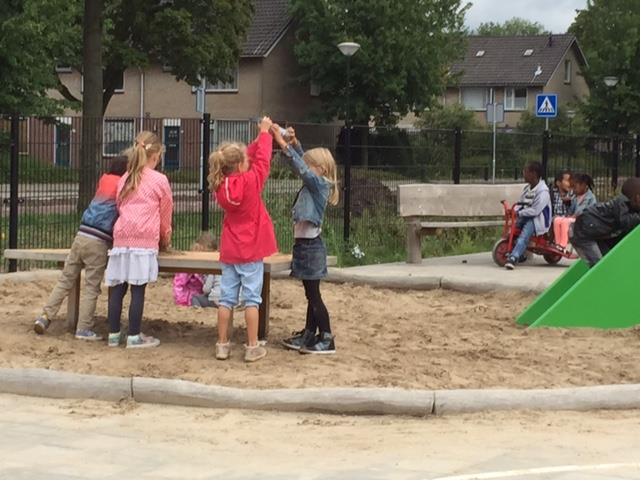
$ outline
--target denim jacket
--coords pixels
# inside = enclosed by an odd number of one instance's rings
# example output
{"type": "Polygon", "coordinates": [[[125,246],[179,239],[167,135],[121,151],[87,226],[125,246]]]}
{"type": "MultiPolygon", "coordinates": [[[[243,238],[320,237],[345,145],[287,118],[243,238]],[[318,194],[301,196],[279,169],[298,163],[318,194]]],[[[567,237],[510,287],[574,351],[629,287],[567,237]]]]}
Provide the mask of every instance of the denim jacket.
{"type": "Polygon", "coordinates": [[[324,214],[330,193],[331,189],[331,184],[325,177],[317,175],[312,171],[304,161],[302,157],[304,153],[299,143],[296,149],[290,145],[285,153],[295,173],[300,176],[303,182],[303,186],[298,193],[292,211],[294,223],[303,221],[307,221],[318,227],[322,225],[324,214]]]}

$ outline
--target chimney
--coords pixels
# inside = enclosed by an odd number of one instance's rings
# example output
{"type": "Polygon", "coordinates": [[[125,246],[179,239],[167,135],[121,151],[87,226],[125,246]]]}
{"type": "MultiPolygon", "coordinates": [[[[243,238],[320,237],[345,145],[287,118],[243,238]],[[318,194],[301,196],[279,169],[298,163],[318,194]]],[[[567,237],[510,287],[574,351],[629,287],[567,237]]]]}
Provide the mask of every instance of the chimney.
{"type": "Polygon", "coordinates": [[[553,45],[553,34],[549,34],[548,39],[548,47],[552,47],[553,45]]]}

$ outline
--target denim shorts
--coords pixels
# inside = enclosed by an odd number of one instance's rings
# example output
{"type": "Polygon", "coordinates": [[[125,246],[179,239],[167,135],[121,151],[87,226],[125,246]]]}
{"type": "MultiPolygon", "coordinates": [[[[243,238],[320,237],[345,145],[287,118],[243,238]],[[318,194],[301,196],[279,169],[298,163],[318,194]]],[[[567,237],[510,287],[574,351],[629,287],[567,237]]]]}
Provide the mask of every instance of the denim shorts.
{"type": "Polygon", "coordinates": [[[303,280],[318,280],[324,278],[327,274],[327,265],[326,260],[327,252],[323,239],[319,236],[312,239],[303,239],[299,238],[295,239],[293,250],[291,276],[303,280]]]}
{"type": "Polygon", "coordinates": [[[241,299],[246,307],[258,307],[262,302],[261,294],[263,285],[264,261],[255,262],[240,264],[229,264],[221,263],[222,276],[221,279],[221,292],[219,305],[229,308],[235,308],[241,299]],[[240,292],[242,297],[239,300],[240,292]]]}

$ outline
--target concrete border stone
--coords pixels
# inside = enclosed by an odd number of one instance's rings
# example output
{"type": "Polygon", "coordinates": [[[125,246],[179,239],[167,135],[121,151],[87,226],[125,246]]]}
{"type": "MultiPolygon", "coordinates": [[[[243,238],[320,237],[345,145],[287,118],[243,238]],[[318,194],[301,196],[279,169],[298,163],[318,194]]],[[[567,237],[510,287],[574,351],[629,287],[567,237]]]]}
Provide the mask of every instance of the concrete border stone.
{"type": "Polygon", "coordinates": [[[438,415],[505,410],[547,410],[551,411],[566,410],[625,409],[640,409],[640,385],[634,384],[627,385],[612,385],[568,388],[519,390],[499,389],[475,390],[436,390],[435,396],[434,414],[438,415]]]}
{"type": "Polygon", "coordinates": [[[394,389],[396,388],[325,388],[257,390],[204,385],[187,381],[133,377],[133,398],[140,402],[158,403],[189,406],[221,408],[242,408],[260,410],[268,410],[318,412],[342,414],[389,414],[419,416],[429,415],[433,412],[434,396],[433,391],[394,389]]]}
{"type": "Polygon", "coordinates": [[[19,368],[0,368],[0,393],[7,393],[40,397],[90,399],[114,401],[132,397],[131,382],[131,377],[118,377],[78,374],[45,369],[19,368]]]}

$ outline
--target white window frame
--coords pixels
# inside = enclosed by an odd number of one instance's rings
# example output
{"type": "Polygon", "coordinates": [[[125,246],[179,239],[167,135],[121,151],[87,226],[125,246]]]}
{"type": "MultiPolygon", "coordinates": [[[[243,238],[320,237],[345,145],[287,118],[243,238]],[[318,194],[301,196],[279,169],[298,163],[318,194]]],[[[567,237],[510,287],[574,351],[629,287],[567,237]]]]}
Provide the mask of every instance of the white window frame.
{"type": "Polygon", "coordinates": [[[534,49],[529,49],[525,49],[525,50],[523,54],[524,57],[529,57],[533,55],[534,51],[534,49]]]}
{"type": "Polygon", "coordinates": [[[495,94],[495,90],[493,88],[481,87],[461,87],[459,90],[459,101],[465,109],[473,111],[486,111],[486,105],[492,102],[494,98],[495,94]],[[478,107],[474,106],[467,106],[464,102],[464,90],[483,90],[483,95],[482,106],[478,107]]]}
{"type": "Polygon", "coordinates": [[[564,64],[564,83],[567,84],[571,84],[572,78],[572,63],[570,59],[565,59],[564,64]]]}
{"type": "Polygon", "coordinates": [[[235,75],[234,81],[228,82],[219,81],[214,84],[211,83],[207,80],[205,84],[206,85],[205,90],[206,93],[237,93],[239,90],[239,65],[236,65],[233,72],[235,75]]]}
{"type": "Polygon", "coordinates": [[[120,154],[122,150],[120,150],[117,152],[107,152],[107,144],[115,143],[116,141],[123,142],[129,142],[130,146],[132,147],[135,140],[135,122],[133,119],[123,118],[105,118],[103,122],[103,157],[112,157],[116,156],[120,154]],[[107,124],[113,124],[117,123],[130,125],[130,141],[128,138],[114,141],[107,142],[107,124]]]}
{"type": "Polygon", "coordinates": [[[524,87],[506,87],[504,90],[504,101],[505,111],[525,111],[528,109],[529,99],[529,93],[528,88],[524,87]],[[516,108],[515,101],[515,91],[519,89],[525,89],[525,103],[523,108],[516,108]],[[511,90],[512,95],[508,95],[511,90]]]}

